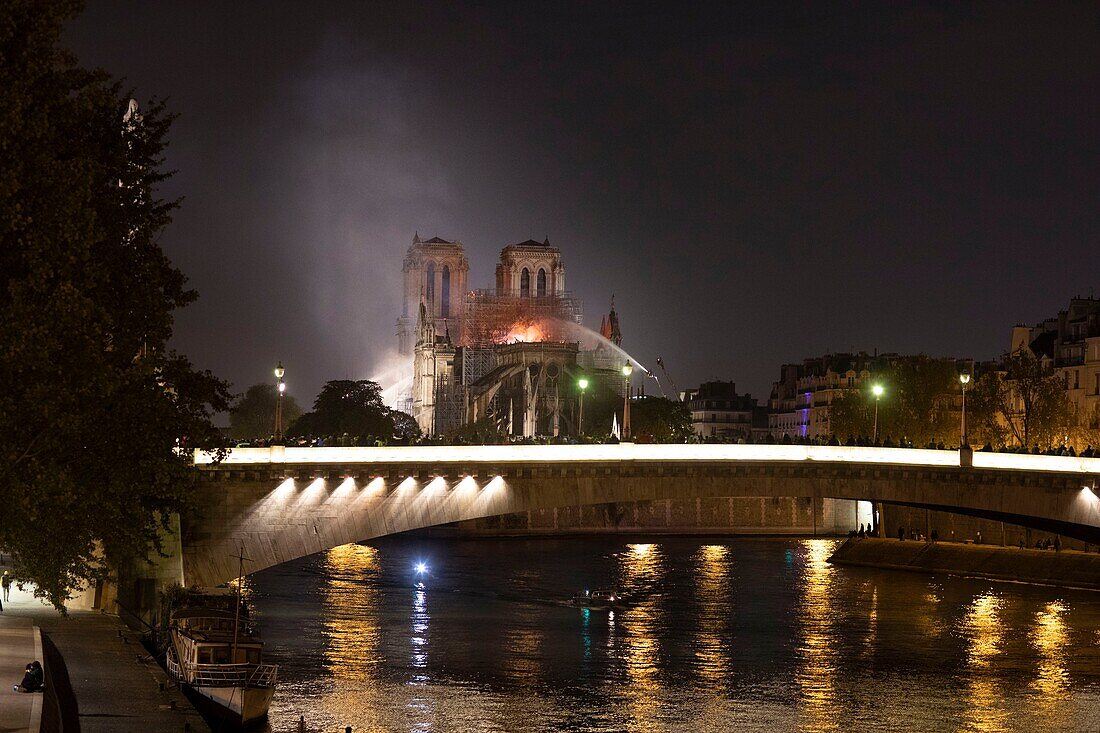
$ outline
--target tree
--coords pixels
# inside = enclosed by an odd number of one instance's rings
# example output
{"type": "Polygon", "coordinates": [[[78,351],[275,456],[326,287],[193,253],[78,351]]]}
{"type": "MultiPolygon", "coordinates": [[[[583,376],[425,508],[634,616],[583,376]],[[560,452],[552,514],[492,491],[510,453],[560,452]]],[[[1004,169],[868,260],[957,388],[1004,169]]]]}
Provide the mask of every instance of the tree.
{"type": "Polygon", "coordinates": [[[410,415],[402,411],[394,410],[390,410],[389,415],[393,423],[392,435],[395,442],[402,444],[412,444],[417,442],[422,436],[422,432],[416,420],[410,415]]]}
{"type": "Polygon", "coordinates": [[[1052,367],[1039,360],[1029,349],[1024,348],[1005,356],[1000,369],[983,375],[976,386],[973,403],[977,406],[982,424],[996,422],[1000,428],[996,431],[990,426],[991,433],[998,432],[1002,437],[1003,442],[1025,448],[1036,446],[1044,449],[1054,445],[1061,445],[1076,428],[1076,422],[1066,394],[1065,382],[1054,371],[1052,367]]]}
{"type": "Polygon", "coordinates": [[[167,348],[175,311],[197,297],[157,244],[177,204],[156,199],[156,187],[169,176],[162,164],[171,117],[157,100],[136,111],[119,84],[104,72],[83,69],[58,44],[62,24],[81,8],[78,2],[13,0],[0,4],[0,310],[0,545],[13,555],[16,578],[34,583],[35,593],[60,607],[76,587],[105,574],[104,563],[119,568],[157,548],[171,513],[188,509],[195,473],[192,450],[222,446],[211,415],[228,407],[227,385],[167,348]]]}
{"type": "Polygon", "coordinates": [[[642,443],[686,443],[695,438],[690,411],[685,403],[657,397],[648,397],[632,401],[630,406],[631,418],[631,430],[636,440],[642,443]]]}
{"type": "Polygon", "coordinates": [[[960,393],[957,368],[952,361],[921,356],[896,358],[859,388],[848,391],[832,401],[830,413],[831,431],[842,440],[851,437],[873,437],[876,399],[871,390],[872,384],[881,384],[884,388],[883,396],[878,399],[878,435],[880,439],[891,438],[897,441],[906,440],[917,446],[941,442],[955,446],[961,438],[960,416],[954,402],[960,393]]]}
{"type": "MultiPolygon", "coordinates": [[[[230,437],[237,440],[243,440],[266,437],[274,433],[276,406],[279,396],[276,388],[273,384],[262,383],[251,386],[236,404],[230,409],[230,437]]],[[[290,425],[303,413],[293,396],[283,394],[283,426],[290,425]]]]}
{"type": "Polygon", "coordinates": [[[290,437],[340,437],[346,435],[358,441],[377,440],[407,442],[415,441],[420,435],[420,431],[414,420],[405,413],[389,409],[383,402],[380,385],[370,380],[334,380],[326,383],[314,402],[313,411],[304,414],[293,423],[287,433],[290,437]]]}

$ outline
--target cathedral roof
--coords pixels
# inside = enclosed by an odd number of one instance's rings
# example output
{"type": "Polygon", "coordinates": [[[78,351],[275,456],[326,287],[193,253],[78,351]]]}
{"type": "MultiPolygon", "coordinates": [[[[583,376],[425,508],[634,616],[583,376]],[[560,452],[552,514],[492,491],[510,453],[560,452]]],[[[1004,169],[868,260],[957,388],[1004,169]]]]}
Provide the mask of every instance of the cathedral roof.
{"type": "Polygon", "coordinates": [[[426,240],[425,239],[425,243],[432,244],[452,244],[456,242],[454,242],[437,237],[433,237],[433,238],[426,240]]]}

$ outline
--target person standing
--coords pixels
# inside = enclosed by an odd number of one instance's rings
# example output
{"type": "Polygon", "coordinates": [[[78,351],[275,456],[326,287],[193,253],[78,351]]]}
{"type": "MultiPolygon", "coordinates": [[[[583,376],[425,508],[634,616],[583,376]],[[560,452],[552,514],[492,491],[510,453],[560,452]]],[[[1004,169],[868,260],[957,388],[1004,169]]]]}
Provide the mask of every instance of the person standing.
{"type": "Polygon", "coordinates": [[[12,582],[12,578],[9,571],[5,570],[0,581],[0,585],[2,585],[3,601],[9,601],[10,589],[12,582]]]}

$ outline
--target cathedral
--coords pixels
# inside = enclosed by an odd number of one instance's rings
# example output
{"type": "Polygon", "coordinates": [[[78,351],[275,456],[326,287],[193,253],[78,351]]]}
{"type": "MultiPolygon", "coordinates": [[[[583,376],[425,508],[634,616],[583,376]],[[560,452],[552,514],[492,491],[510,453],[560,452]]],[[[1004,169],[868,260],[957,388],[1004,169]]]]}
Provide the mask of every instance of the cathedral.
{"type": "MultiPolygon", "coordinates": [[[[580,381],[622,394],[624,386],[621,369],[627,358],[619,347],[622,335],[613,305],[598,334],[582,326],[582,303],[566,290],[565,269],[560,250],[548,241],[529,240],[502,248],[493,289],[468,289],[469,263],[461,242],[434,237],[424,241],[416,234],[403,261],[404,300],[396,331],[401,355],[412,357],[412,390],[404,405],[426,434],[447,434],[467,424],[488,419],[510,436],[543,437],[578,434],[580,426],[580,381]]],[[[584,432],[595,433],[601,429],[589,425],[584,432]]]]}

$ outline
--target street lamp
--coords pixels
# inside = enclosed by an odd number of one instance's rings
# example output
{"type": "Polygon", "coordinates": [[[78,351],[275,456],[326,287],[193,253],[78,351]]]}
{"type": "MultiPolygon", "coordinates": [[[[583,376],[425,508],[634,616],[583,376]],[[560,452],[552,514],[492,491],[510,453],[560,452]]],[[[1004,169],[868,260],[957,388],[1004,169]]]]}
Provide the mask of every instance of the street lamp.
{"type": "Polygon", "coordinates": [[[274,375],[278,381],[277,386],[277,396],[275,420],[275,442],[281,442],[283,430],[283,402],[286,386],[282,379],[286,371],[279,360],[274,371],[274,375]]]}
{"type": "Polygon", "coordinates": [[[966,372],[961,372],[959,377],[962,393],[961,435],[961,447],[968,447],[968,436],[966,418],[966,388],[971,379],[970,373],[966,372]]]}
{"type": "Polygon", "coordinates": [[[879,384],[875,384],[872,388],[872,392],[875,398],[874,428],[873,435],[873,443],[877,445],[877,437],[878,429],[877,425],[878,421],[878,410],[879,400],[884,392],[883,386],[879,384]]]}
{"type": "Polygon", "coordinates": [[[584,397],[585,391],[589,385],[589,379],[582,377],[577,382],[580,391],[579,402],[578,431],[578,437],[583,435],[583,413],[584,397]]]}
{"type": "Polygon", "coordinates": [[[622,441],[628,441],[630,437],[630,407],[631,385],[630,380],[633,370],[633,366],[628,360],[622,368],[625,383],[624,394],[624,415],[622,431],[622,441]]]}

